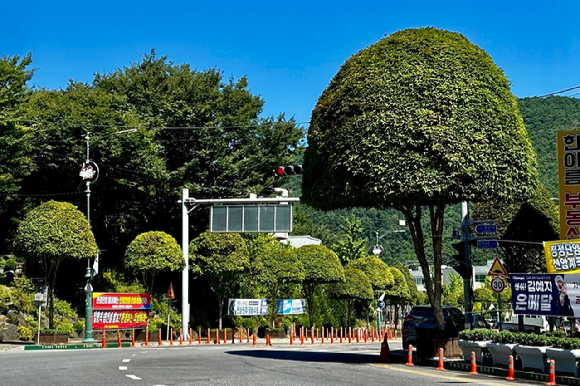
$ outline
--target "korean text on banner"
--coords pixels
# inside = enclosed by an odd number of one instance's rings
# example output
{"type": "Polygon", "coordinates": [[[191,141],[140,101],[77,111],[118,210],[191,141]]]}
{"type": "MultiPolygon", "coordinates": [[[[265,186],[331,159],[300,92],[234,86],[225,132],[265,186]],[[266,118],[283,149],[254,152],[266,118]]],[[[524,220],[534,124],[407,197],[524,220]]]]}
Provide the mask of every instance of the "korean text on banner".
{"type": "Polygon", "coordinates": [[[277,314],[282,315],[301,314],[306,313],[305,300],[303,299],[279,299],[277,303],[277,314]]]}
{"type": "Polygon", "coordinates": [[[228,315],[252,316],[253,315],[268,315],[268,303],[266,299],[229,299],[228,310],[228,315]]]}
{"type": "Polygon", "coordinates": [[[559,195],[560,217],[560,240],[575,239],[580,239],[580,131],[563,131],[557,133],[558,164],[559,178],[559,195]]]}
{"type": "Polygon", "coordinates": [[[122,310],[151,310],[150,294],[126,293],[93,293],[93,309],[122,310]]]}
{"type": "Polygon", "coordinates": [[[563,240],[561,241],[556,241],[544,242],[544,251],[546,259],[546,264],[548,273],[580,273],[580,240],[563,240]]]}
{"type": "Polygon", "coordinates": [[[510,274],[510,280],[512,292],[512,298],[515,314],[580,317],[580,274],[510,274]]]}
{"type": "Polygon", "coordinates": [[[97,330],[108,329],[121,329],[144,328],[147,326],[148,316],[148,310],[93,310],[93,329],[97,330]]]}

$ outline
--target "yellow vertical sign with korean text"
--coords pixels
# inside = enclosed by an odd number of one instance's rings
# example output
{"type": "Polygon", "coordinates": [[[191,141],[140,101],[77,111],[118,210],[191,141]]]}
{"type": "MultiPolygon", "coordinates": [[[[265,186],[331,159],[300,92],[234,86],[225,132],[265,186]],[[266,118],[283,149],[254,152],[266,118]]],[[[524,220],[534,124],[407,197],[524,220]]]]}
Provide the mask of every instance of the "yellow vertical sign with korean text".
{"type": "Polygon", "coordinates": [[[560,239],[565,240],[580,239],[580,131],[563,131],[557,133],[558,164],[559,178],[559,198],[560,220],[560,239]]]}
{"type": "Polygon", "coordinates": [[[580,240],[561,240],[557,241],[543,242],[545,256],[546,259],[547,273],[580,273],[580,240]]]}

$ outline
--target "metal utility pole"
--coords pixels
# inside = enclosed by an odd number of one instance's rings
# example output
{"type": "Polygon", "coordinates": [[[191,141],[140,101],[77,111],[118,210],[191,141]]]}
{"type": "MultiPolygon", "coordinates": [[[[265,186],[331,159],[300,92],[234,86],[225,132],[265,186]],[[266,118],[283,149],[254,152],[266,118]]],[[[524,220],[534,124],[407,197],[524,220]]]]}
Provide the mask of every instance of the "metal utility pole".
{"type": "MultiPolygon", "coordinates": [[[[90,185],[98,180],[99,170],[97,164],[90,160],[90,133],[89,131],[85,137],[86,143],[86,159],[79,174],[86,182],[87,208],[87,219],[90,226],[90,193],[91,195],[90,185]]],[[[90,258],[88,261],[88,265],[85,277],[87,279],[87,283],[84,289],[86,295],[85,298],[85,337],[82,342],[85,343],[94,343],[95,341],[92,336],[93,331],[92,326],[92,296],[93,290],[91,282],[93,275],[90,258]]],[[[131,129],[115,132],[107,135],[101,138],[101,139],[112,135],[131,132],[134,132],[138,129],[131,129]]],[[[96,258],[98,260],[98,254],[96,258]]]]}
{"type": "Polygon", "coordinates": [[[466,273],[463,277],[464,303],[465,307],[465,317],[467,322],[471,324],[472,316],[472,305],[471,300],[472,284],[473,268],[470,253],[470,249],[468,241],[469,231],[468,208],[468,203],[464,201],[461,204],[461,229],[462,231],[461,240],[463,244],[464,251],[464,261],[466,273]]]}

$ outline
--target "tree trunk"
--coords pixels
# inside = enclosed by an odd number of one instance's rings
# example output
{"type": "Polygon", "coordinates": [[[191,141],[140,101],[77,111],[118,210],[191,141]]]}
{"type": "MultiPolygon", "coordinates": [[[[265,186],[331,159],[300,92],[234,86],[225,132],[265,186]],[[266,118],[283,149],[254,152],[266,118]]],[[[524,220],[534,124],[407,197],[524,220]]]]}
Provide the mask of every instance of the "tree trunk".
{"type": "Polygon", "coordinates": [[[441,272],[442,258],[441,253],[445,203],[442,200],[434,204],[429,205],[430,218],[433,248],[433,258],[434,274],[432,279],[424,247],[424,235],[421,223],[422,211],[421,205],[413,204],[408,207],[400,205],[396,208],[402,212],[406,219],[409,226],[409,230],[412,237],[417,258],[421,267],[423,273],[425,286],[429,301],[433,309],[436,327],[441,330],[444,330],[445,324],[441,302],[442,289],[441,272]]]}

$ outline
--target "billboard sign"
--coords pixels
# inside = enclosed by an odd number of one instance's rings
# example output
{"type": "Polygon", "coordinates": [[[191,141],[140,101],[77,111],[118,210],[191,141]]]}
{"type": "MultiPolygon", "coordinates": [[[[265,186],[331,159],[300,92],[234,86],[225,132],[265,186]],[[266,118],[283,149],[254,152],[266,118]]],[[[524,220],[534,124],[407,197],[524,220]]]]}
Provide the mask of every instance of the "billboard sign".
{"type": "Polygon", "coordinates": [[[548,273],[580,273],[580,240],[564,240],[560,241],[543,242],[547,268],[548,273]]]}
{"type": "Polygon", "coordinates": [[[144,328],[147,326],[148,316],[148,310],[93,310],[93,330],[112,329],[123,329],[144,328]]]}
{"type": "Polygon", "coordinates": [[[306,313],[305,300],[303,299],[278,299],[277,304],[277,313],[280,315],[284,315],[301,314],[306,313]]]}
{"type": "Polygon", "coordinates": [[[580,135],[580,131],[562,131],[557,133],[558,164],[559,182],[560,229],[560,240],[580,239],[580,135]]]}
{"type": "Polygon", "coordinates": [[[514,312],[516,314],[556,316],[580,317],[580,274],[510,274],[510,279],[514,312]]]}
{"type": "Polygon", "coordinates": [[[126,293],[93,293],[93,309],[98,310],[98,309],[111,310],[150,310],[151,308],[150,294],[126,293]]]}
{"type": "Polygon", "coordinates": [[[267,299],[229,299],[228,308],[228,315],[250,316],[255,315],[268,315],[268,304],[267,299]]]}

